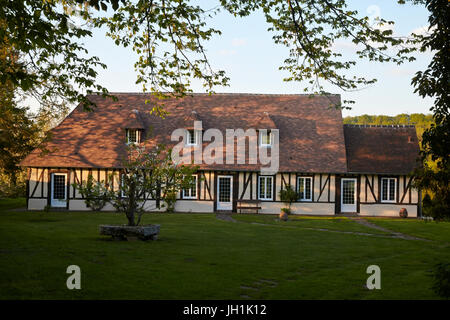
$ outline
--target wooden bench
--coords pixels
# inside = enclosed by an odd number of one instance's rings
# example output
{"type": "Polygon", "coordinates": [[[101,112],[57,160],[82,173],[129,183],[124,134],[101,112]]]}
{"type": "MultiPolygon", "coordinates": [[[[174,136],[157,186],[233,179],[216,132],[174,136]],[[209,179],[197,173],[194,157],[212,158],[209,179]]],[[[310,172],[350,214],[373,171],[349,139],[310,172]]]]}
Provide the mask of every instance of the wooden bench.
{"type": "Polygon", "coordinates": [[[256,210],[256,214],[258,214],[258,210],[260,210],[261,209],[260,202],[259,200],[237,200],[237,204],[236,209],[240,210],[239,213],[243,213],[242,212],[243,209],[248,210],[256,210]]]}

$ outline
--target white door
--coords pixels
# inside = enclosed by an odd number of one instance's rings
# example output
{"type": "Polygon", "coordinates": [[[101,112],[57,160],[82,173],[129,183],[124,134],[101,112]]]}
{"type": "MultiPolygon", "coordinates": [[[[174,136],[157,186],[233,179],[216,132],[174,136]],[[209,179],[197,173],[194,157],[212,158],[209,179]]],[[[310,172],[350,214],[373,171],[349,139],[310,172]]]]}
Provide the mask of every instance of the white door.
{"type": "Polygon", "coordinates": [[[341,181],[341,212],[357,212],[357,202],[356,195],[357,179],[355,178],[342,178],[341,181]]]}
{"type": "Polygon", "coordinates": [[[52,173],[51,176],[51,206],[54,207],[66,207],[67,201],[67,174],[65,173],[52,173]]]}
{"type": "Polygon", "coordinates": [[[227,210],[231,211],[232,209],[232,183],[233,179],[232,176],[218,176],[217,185],[217,210],[227,210]]]}

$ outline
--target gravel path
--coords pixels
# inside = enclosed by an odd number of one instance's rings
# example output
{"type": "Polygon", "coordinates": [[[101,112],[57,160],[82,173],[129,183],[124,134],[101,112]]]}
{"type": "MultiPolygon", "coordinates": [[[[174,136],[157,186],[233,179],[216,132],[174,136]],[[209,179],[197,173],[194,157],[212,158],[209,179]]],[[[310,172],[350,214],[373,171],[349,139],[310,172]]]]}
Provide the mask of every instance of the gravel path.
{"type": "Polygon", "coordinates": [[[416,237],[408,235],[388,229],[381,227],[370,222],[365,219],[357,217],[352,217],[350,219],[366,227],[381,231],[386,232],[391,234],[393,238],[398,238],[408,240],[431,241],[430,240],[416,237]]]}

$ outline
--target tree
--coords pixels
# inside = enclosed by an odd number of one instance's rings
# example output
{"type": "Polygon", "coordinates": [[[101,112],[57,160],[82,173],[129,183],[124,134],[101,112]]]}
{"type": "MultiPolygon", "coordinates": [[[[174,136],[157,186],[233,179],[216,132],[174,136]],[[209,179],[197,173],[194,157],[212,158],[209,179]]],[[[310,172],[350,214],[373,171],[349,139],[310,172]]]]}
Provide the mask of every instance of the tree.
{"type": "MultiPolygon", "coordinates": [[[[27,108],[21,108],[17,106],[17,99],[15,93],[15,86],[10,82],[5,82],[0,88],[0,163],[1,173],[6,175],[8,181],[6,183],[11,190],[16,190],[17,184],[17,178],[21,170],[17,165],[27,154],[33,150],[37,142],[40,130],[39,125],[34,121],[27,108]]],[[[0,46],[0,64],[4,65],[6,60],[15,61],[17,56],[14,50],[9,46],[0,46]]],[[[10,67],[13,68],[14,64],[10,67]]]]}
{"type": "Polygon", "coordinates": [[[434,122],[430,127],[423,132],[421,157],[425,166],[415,171],[415,186],[426,191],[431,191],[434,195],[429,210],[429,214],[437,218],[450,217],[450,144],[449,140],[450,130],[450,95],[450,43],[449,39],[450,33],[450,3],[445,0],[426,0],[426,6],[430,13],[429,20],[429,29],[434,31],[420,37],[421,51],[431,50],[434,54],[432,60],[425,71],[418,71],[412,81],[415,90],[420,96],[434,98],[434,103],[431,109],[434,122]],[[436,163],[436,168],[432,169],[425,163],[429,158],[436,163]]]}
{"type": "MultiPolygon", "coordinates": [[[[188,187],[192,181],[192,175],[198,167],[175,164],[171,158],[171,150],[162,145],[148,151],[142,146],[135,146],[133,145],[129,147],[128,157],[124,162],[120,185],[117,190],[113,190],[109,189],[108,198],[117,211],[125,213],[128,220],[128,225],[131,226],[139,225],[142,215],[145,210],[158,209],[164,206],[163,202],[182,189],[188,187]],[[150,199],[156,200],[156,205],[152,208],[144,208],[145,202],[150,199]]],[[[112,175],[109,180],[113,179],[112,175]]]]}
{"type": "MultiPolygon", "coordinates": [[[[43,104],[38,113],[31,113],[28,107],[19,105],[24,96],[21,96],[16,84],[4,75],[11,73],[19,72],[22,67],[20,60],[20,53],[11,43],[10,38],[4,38],[0,43],[0,77],[2,81],[0,88],[0,192],[1,196],[23,196],[25,192],[25,182],[26,178],[24,170],[18,166],[19,162],[30,152],[42,142],[49,138],[48,132],[52,125],[62,117],[66,115],[67,110],[67,106],[64,102],[56,108],[52,105],[48,104],[43,104]]],[[[4,20],[0,19],[0,26],[3,31],[6,24],[4,20]]],[[[46,152],[44,145],[42,145],[42,152],[46,152]]]]}
{"type": "Polygon", "coordinates": [[[8,59],[3,61],[0,72],[0,80],[1,84],[9,82],[24,95],[32,96],[42,103],[61,101],[72,102],[83,102],[88,108],[90,104],[85,94],[96,90],[106,95],[107,89],[97,84],[96,85],[97,67],[106,68],[104,64],[99,61],[98,57],[86,57],[87,51],[81,42],[83,38],[91,36],[92,32],[86,26],[78,26],[72,21],[75,13],[72,9],[78,1],[79,14],[85,19],[89,18],[89,6],[83,6],[84,1],[64,0],[50,0],[46,1],[26,0],[18,1],[0,0],[0,47],[11,46],[17,53],[18,61],[8,59]]]}
{"type": "Polygon", "coordinates": [[[347,0],[265,0],[257,1],[235,0],[220,0],[220,5],[212,9],[192,4],[187,0],[140,0],[136,1],[116,0],[57,0],[39,1],[31,0],[15,1],[1,0],[0,20],[5,22],[0,31],[0,43],[6,39],[21,54],[20,68],[7,71],[2,70],[1,82],[10,81],[26,93],[31,92],[43,100],[59,96],[70,102],[83,102],[89,107],[84,92],[98,91],[106,95],[107,89],[96,83],[97,69],[107,67],[96,57],[86,57],[87,51],[81,42],[84,38],[93,36],[89,27],[107,26],[107,35],[118,45],[132,48],[138,56],[135,67],[138,74],[137,83],[143,84],[143,91],[149,91],[160,97],[166,96],[165,92],[180,96],[190,93],[191,79],[200,79],[208,92],[213,92],[213,86],[227,85],[229,81],[223,70],[212,70],[203,44],[215,35],[220,35],[220,30],[208,26],[207,19],[224,10],[235,16],[245,17],[262,10],[268,24],[268,31],[272,32],[274,42],[289,47],[290,53],[280,68],[290,73],[286,81],[309,81],[310,87],[304,89],[311,92],[326,94],[320,81],[327,81],[345,91],[353,90],[375,83],[375,79],[346,75],[345,71],[357,65],[355,58],[345,61],[340,54],[331,48],[336,41],[350,39],[356,46],[355,53],[358,58],[371,61],[400,63],[414,59],[410,54],[415,48],[405,45],[409,39],[393,36],[391,26],[394,22],[381,19],[375,22],[353,10],[347,9],[347,0]],[[77,15],[87,23],[77,25],[73,20],[77,15]],[[388,52],[394,48],[398,49],[393,55],[388,52]]]}

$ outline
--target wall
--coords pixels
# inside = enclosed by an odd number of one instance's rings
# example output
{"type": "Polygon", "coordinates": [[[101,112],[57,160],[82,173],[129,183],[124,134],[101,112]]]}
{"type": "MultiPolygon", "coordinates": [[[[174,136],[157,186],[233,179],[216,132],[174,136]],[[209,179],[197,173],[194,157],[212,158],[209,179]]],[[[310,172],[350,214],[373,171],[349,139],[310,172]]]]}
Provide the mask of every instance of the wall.
{"type": "MultiPolygon", "coordinates": [[[[323,174],[317,173],[311,174],[279,173],[274,176],[275,185],[273,191],[273,201],[261,201],[262,213],[270,213],[275,214],[279,213],[281,208],[286,206],[279,197],[279,191],[289,184],[297,189],[297,178],[301,176],[308,176],[313,178],[312,188],[313,192],[313,202],[297,202],[292,204],[292,210],[294,214],[306,214],[331,215],[335,213],[335,200],[340,201],[336,188],[340,188],[340,178],[332,174],[323,174]]],[[[68,209],[80,211],[88,210],[79,192],[71,184],[87,180],[88,175],[92,174],[95,180],[108,181],[116,191],[120,183],[120,170],[106,169],[95,169],[33,168],[29,169],[28,206],[30,210],[43,210],[48,202],[47,198],[49,194],[49,177],[52,172],[66,172],[68,176],[68,192],[69,200],[68,209]]],[[[379,204],[379,175],[357,175],[360,193],[359,198],[360,215],[369,216],[397,216],[400,208],[406,207],[410,216],[417,216],[418,191],[410,187],[411,178],[407,176],[397,176],[397,204],[379,204]]],[[[181,191],[177,196],[175,210],[181,212],[214,212],[216,197],[215,193],[217,188],[214,171],[204,171],[199,174],[197,193],[197,199],[183,201],[181,191]]],[[[258,199],[258,172],[234,172],[235,184],[234,199],[258,199]]],[[[146,211],[156,211],[156,202],[147,193],[146,211]]],[[[110,203],[103,210],[115,210],[110,203]]]]}
{"type": "Polygon", "coordinates": [[[399,210],[402,208],[406,208],[408,212],[408,217],[417,217],[417,205],[405,205],[375,204],[370,205],[361,205],[361,207],[359,215],[364,216],[368,216],[399,217],[399,210]]]}

